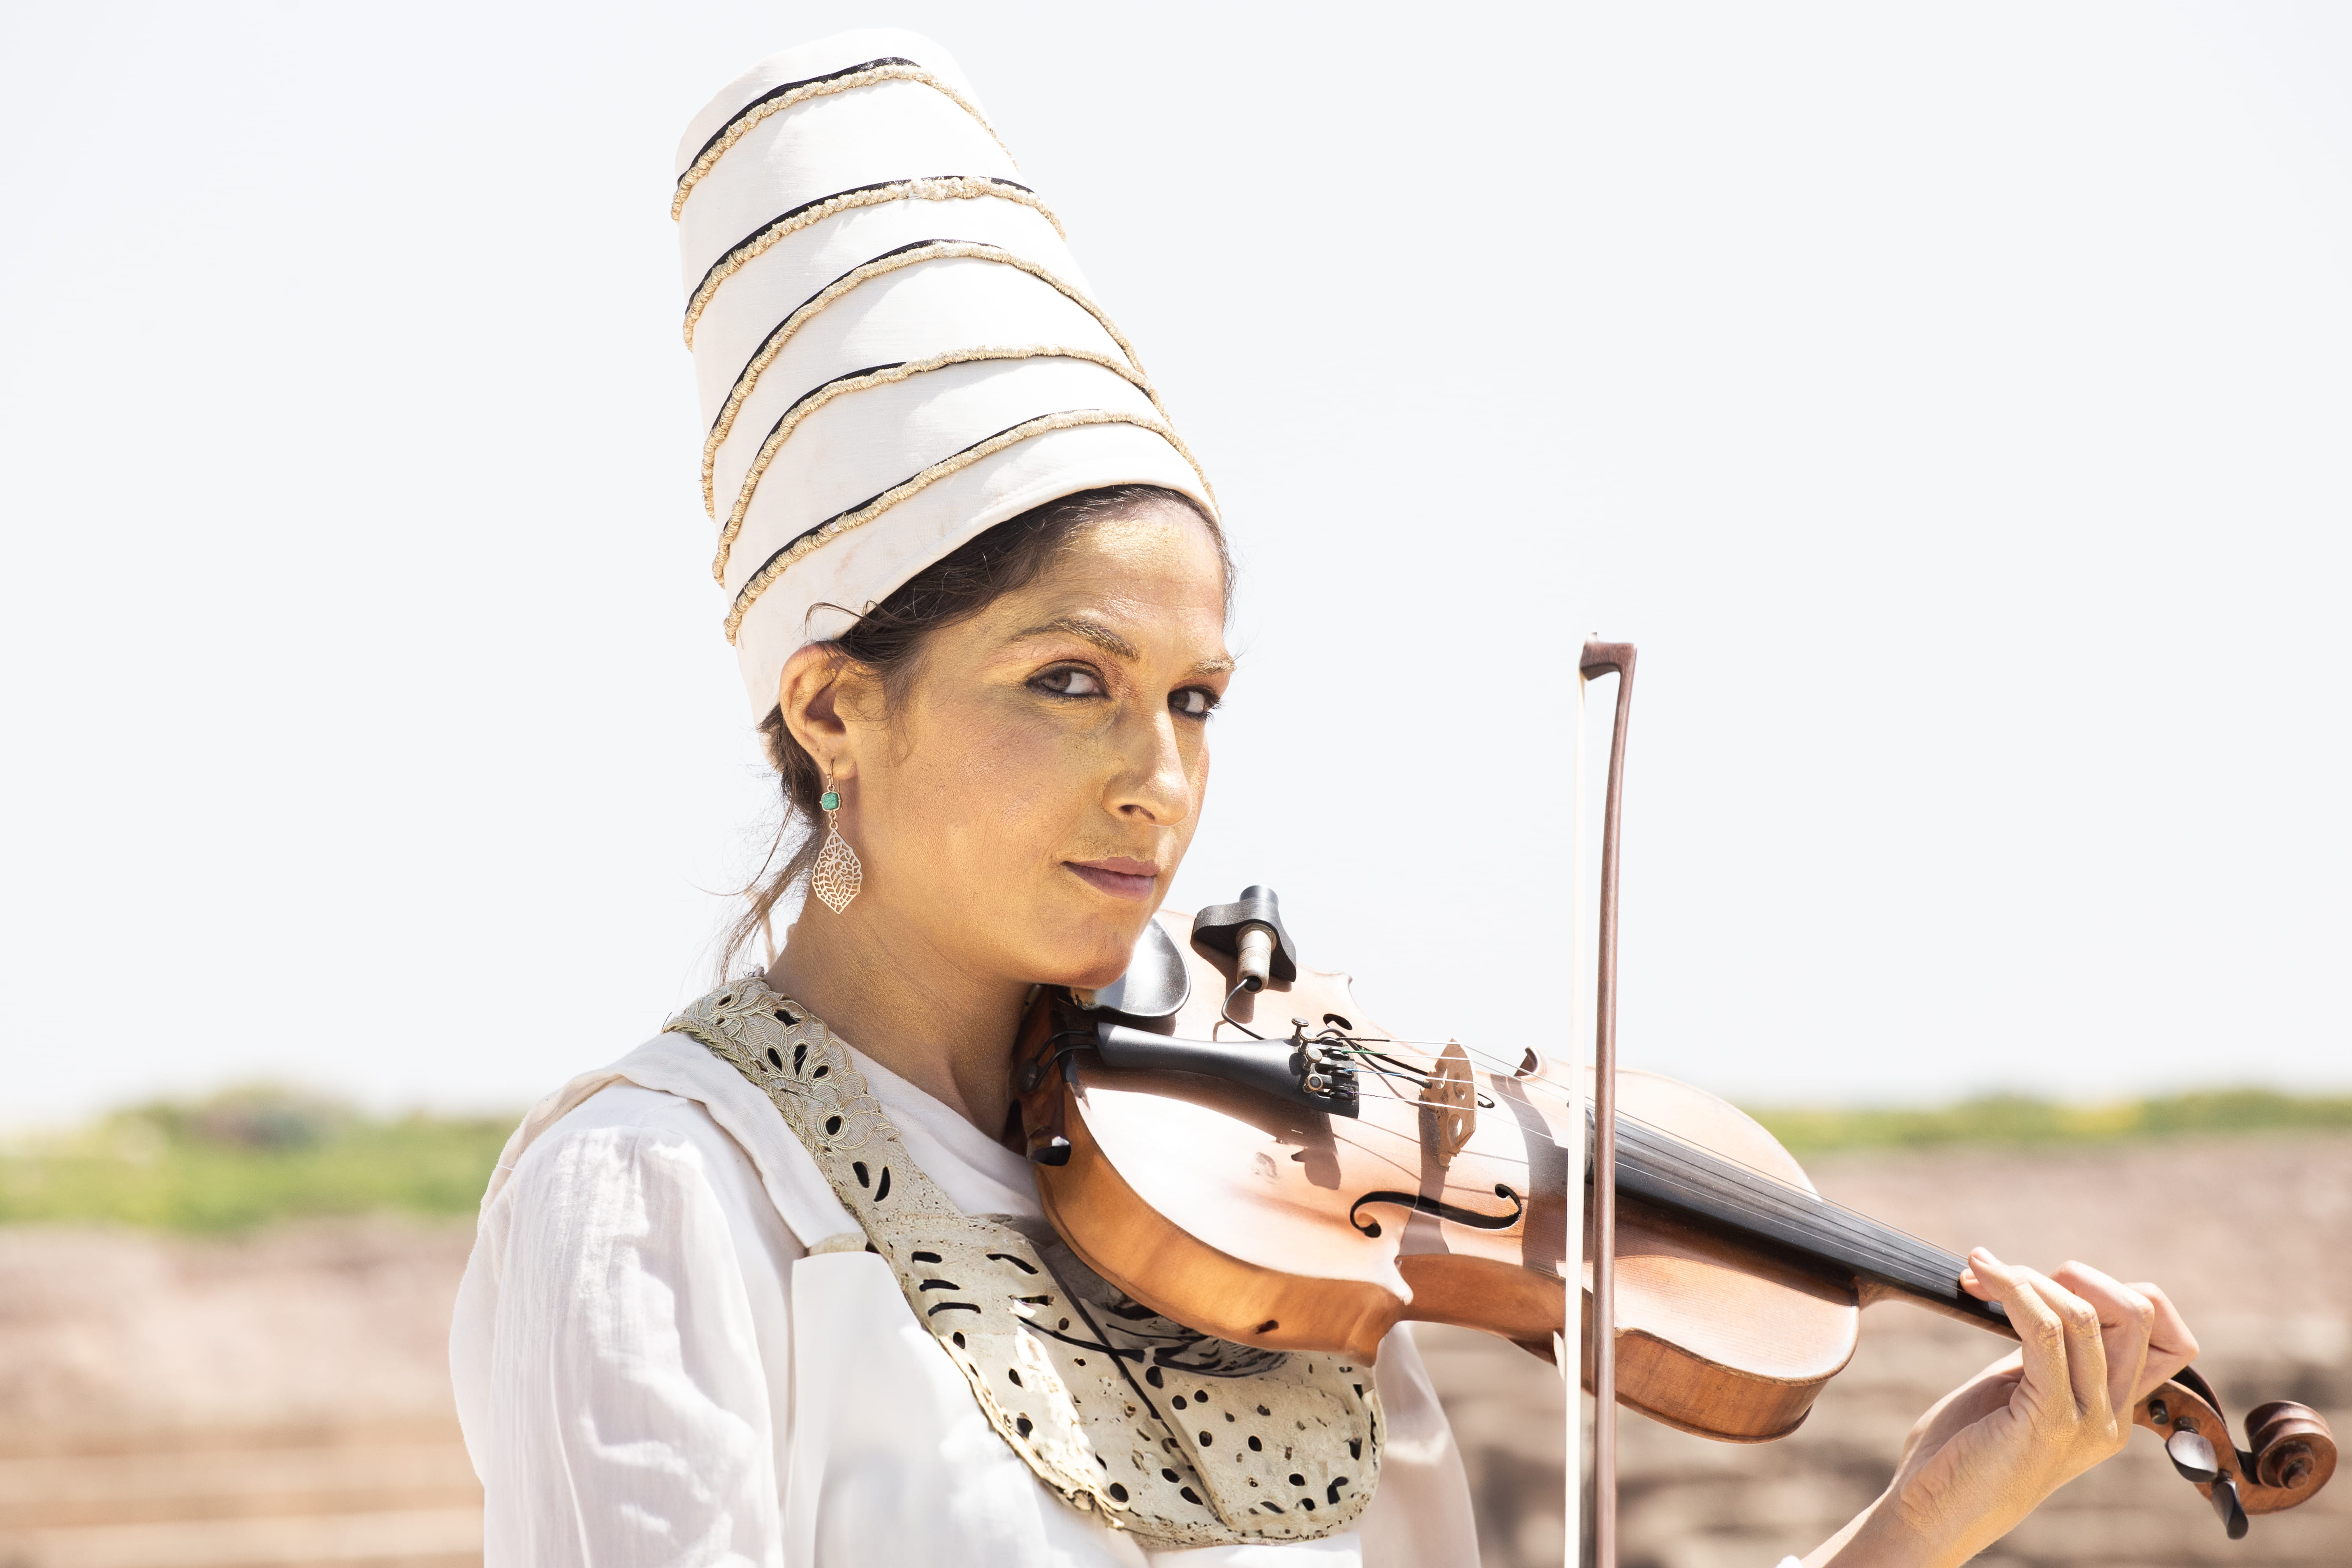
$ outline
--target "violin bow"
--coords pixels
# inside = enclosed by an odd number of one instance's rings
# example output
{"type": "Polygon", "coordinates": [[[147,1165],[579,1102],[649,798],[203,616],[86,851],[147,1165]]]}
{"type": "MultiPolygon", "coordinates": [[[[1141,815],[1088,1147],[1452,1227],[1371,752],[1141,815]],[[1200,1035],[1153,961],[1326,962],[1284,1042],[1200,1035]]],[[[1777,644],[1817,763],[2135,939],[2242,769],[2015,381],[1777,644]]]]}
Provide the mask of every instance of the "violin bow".
{"type": "MultiPolygon", "coordinates": [[[[1615,1568],[1617,1554],[1617,1440],[1614,1325],[1617,952],[1622,787],[1636,649],[1633,644],[1589,640],[1580,652],[1580,677],[1586,681],[1612,671],[1618,676],[1603,813],[1595,1005],[1594,1142],[1591,1150],[1593,1297],[1590,1340],[1594,1398],[1592,1534],[1594,1568],[1615,1568]]],[[[1572,1559],[1577,1544],[1571,1536],[1568,1548],[1572,1559]]],[[[1570,1406],[1573,1411],[1576,1390],[1571,1384],[1570,1406]]]]}
{"type": "MultiPolygon", "coordinates": [[[[1615,1335],[1616,1103],[1616,1025],[1620,856],[1623,770],[1636,653],[1635,645],[1593,640],[1584,643],[1579,666],[1581,681],[1613,672],[1618,676],[1603,813],[1595,1004],[1593,1129],[1591,1156],[1592,1295],[1589,1345],[1595,1410],[1591,1458],[1593,1568],[1617,1568],[1618,1477],[1615,1335]]],[[[2289,1509],[2316,1494],[2336,1468],[2336,1451],[2325,1418],[2307,1405],[2281,1400],[2262,1405],[2245,1418],[2250,1450],[2235,1448],[2218,1396],[2191,1367],[2141,1401],[2134,1419],[2164,1439],[2173,1467],[2209,1498],[2233,1542],[2248,1533],[2248,1516],[2289,1509]]],[[[1573,1435],[1578,1411],[1576,1384],[1570,1384],[1569,1421],[1573,1435]]],[[[1580,1543],[1572,1532],[1566,1545],[1566,1563],[1577,1564],[1580,1543]]]]}

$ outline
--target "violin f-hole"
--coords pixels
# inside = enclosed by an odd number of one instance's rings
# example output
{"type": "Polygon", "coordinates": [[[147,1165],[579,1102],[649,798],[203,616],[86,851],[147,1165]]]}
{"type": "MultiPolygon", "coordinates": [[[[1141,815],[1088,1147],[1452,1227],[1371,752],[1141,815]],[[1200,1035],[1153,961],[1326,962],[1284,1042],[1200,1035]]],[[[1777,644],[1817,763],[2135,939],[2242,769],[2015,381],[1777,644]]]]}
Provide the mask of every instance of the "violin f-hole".
{"type": "Polygon", "coordinates": [[[1383,1231],[1377,1220],[1361,1217],[1360,1211],[1368,1204],[1389,1204],[1482,1230],[1505,1231],[1518,1224],[1526,1211],[1522,1196],[1507,1184],[1496,1183],[1494,1192],[1512,1205],[1509,1214],[1499,1215],[1487,1215],[1419,1194],[1394,1191],[1377,1191],[1362,1194],[1351,1205],[1349,1217],[1355,1228],[1368,1237],[1378,1238],[1383,1231]]]}

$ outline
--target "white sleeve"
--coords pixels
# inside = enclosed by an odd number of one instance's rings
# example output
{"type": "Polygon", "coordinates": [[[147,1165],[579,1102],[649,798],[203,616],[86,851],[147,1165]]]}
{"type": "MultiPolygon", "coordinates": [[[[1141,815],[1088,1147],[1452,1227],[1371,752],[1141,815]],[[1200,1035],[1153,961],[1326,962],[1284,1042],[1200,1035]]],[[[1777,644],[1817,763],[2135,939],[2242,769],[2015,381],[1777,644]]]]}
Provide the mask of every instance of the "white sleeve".
{"type": "Polygon", "coordinates": [[[1372,1501],[1358,1522],[1365,1568],[1477,1568],[1479,1553],[1466,1474],[1456,1443],[1408,1325],[1399,1323],[1383,1341],[1375,1370],[1384,1422],[1381,1479],[1372,1501]]]}
{"type": "Polygon", "coordinates": [[[782,1306],[755,1300],[744,1268],[746,1215],[733,1191],[750,1170],[730,1171],[725,1135],[667,1125],[700,1108],[632,1087],[609,1092],[583,1126],[554,1128],[532,1146],[490,1205],[460,1296],[452,1348],[466,1436],[486,1489],[486,1568],[649,1568],[653,1565],[781,1564],[782,1548],[773,1370],[762,1365],[758,1318],[782,1306]],[[678,1108],[634,1123],[609,1111],[639,1095],[678,1108]]]}

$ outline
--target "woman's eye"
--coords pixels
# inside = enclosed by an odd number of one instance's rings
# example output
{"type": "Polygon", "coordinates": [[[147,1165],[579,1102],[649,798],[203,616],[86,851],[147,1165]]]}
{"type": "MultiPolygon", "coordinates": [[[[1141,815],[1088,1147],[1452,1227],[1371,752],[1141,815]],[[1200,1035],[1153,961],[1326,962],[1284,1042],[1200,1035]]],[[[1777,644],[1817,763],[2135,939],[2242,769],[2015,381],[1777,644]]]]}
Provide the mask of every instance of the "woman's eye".
{"type": "Polygon", "coordinates": [[[1173,710],[1187,717],[1204,718],[1216,707],[1218,700],[1216,694],[1207,688],[1195,687],[1183,689],[1171,695],[1171,705],[1173,710]]]}
{"type": "Polygon", "coordinates": [[[1104,694],[1106,689],[1099,677],[1092,671],[1081,667],[1064,666],[1048,670],[1032,679],[1032,686],[1056,695],[1066,696],[1092,696],[1104,694]]]}

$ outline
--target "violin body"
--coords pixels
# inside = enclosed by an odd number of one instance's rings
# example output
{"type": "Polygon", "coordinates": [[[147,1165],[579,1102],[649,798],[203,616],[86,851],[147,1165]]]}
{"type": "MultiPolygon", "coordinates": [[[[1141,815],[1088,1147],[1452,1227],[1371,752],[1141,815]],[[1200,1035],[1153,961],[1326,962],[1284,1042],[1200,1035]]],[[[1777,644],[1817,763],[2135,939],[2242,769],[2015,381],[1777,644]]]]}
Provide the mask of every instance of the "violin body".
{"type": "MultiPolygon", "coordinates": [[[[1530,1049],[1510,1063],[1392,1039],[1359,1011],[1347,975],[1297,968],[1253,994],[1237,988],[1234,955],[1188,935],[1184,917],[1160,915],[1181,971],[1180,1003],[1139,1016],[1047,988],[1032,1009],[1014,1056],[1015,1091],[1045,1213],[1080,1259],[1138,1301],[1205,1333],[1260,1348],[1343,1352],[1367,1363],[1399,1320],[1448,1323],[1506,1337],[1548,1360],[1569,1326],[1565,1284],[1570,1216],[1587,1226],[1585,1098],[1557,1066],[1530,1049]],[[1264,1092],[1261,1067],[1349,1077],[1346,1100],[1264,1092]],[[1211,1060],[1204,1043],[1218,1042],[1247,1072],[1211,1060]]],[[[1792,1432],[1856,1348],[1862,1306],[1901,1297],[2007,1333],[2000,1312],[1958,1290],[1958,1259],[1819,1200],[1800,1165],[1759,1124],[1712,1094],[1652,1074],[1620,1071],[1614,1339],[1619,1401],[1675,1427],[1723,1441],[1763,1442],[1792,1432]]],[[[2291,1506],[2318,1490],[2336,1462],[2324,1422],[2301,1405],[2263,1405],[2250,1422],[2257,1451],[2237,1451],[2210,1389],[2188,1372],[2134,1412],[2139,1425],[2215,1438],[2213,1469],[2248,1514],[2291,1506]]]]}

